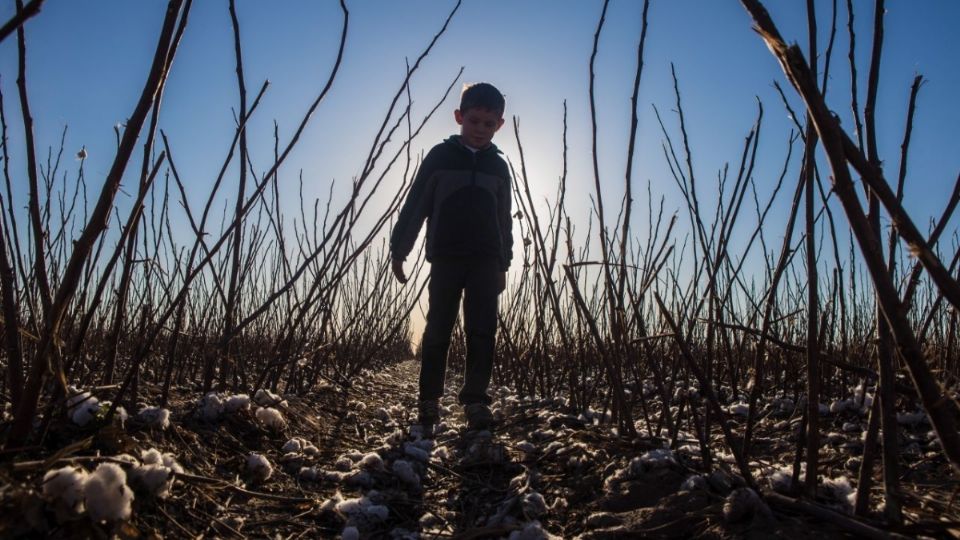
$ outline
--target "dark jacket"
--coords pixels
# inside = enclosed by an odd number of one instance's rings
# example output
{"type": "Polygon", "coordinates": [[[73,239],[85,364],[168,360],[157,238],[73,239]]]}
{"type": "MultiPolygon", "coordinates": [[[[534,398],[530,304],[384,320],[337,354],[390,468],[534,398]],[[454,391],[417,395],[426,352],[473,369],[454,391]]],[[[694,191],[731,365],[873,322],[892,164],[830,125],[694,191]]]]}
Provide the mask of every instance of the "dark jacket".
{"type": "Polygon", "coordinates": [[[512,258],[511,177],[506,163],[500,156],[499,150],[493,144],[474,153],[462,144],[457,134],[432,148],[421,164],[391,235],[390,248],[393,259],[404,260],[412,249],[424,220],[427,220],[426,257],[429,262],[437,258],[472,257],[490,257],[499,260],[501,270],[506,271],[512,258]]]}

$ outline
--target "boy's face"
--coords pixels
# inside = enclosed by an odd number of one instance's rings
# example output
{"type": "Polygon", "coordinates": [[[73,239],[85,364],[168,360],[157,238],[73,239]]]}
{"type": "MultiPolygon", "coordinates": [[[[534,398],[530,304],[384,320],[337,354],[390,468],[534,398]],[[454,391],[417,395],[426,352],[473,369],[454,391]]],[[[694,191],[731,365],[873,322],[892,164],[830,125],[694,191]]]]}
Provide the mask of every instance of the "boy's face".
{"type": "Polygon", "coordinates": [[[502,113],[482,108],[470,108],[465,112],[455,110],[455,120],[461,127],[461,139],[464,144],[474,148],[480,149],[489,145],[494,135],[504,123],[502,113]]]}

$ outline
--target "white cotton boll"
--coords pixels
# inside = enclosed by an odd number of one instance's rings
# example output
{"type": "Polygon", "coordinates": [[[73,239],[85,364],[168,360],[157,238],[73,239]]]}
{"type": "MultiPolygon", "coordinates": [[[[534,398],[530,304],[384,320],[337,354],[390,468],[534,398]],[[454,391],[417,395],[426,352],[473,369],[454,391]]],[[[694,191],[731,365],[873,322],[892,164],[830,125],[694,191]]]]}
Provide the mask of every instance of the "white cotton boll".
{"type": "Polygon", "coordinates": [[[344,479],[347,486],[361,488],[368,488],[374,486],[374,480],[368,471],[355,471],[344,475],[344,479]]]}
{"type": "Polygon", "coordinates": [[[214,392],[210,392],[201,399],[200,406],[200,417],[204,420],[211,422],[217,420],[224,410],[224,405],[219,395],[214,392]]]}
{"type": "Polygon", "coordinates": [[[224,403],[224,410],[229,413],[234,413],[241,410],[246,410],[250,408],[251,398],[246,394],[235,394],[237,395],[232,395],[227,398],[224,403]]]}
{"type": "MultiPolygon", "coordinates": [[[[118,405],[114,412],[114,418],[119,419],[121,426],[129,419],[129,415],[124,407],[118,405]]],[[[106,400],[100,402],[98,412],[102,410],[104,414],[109,410],[112,405],[112,401],[106,400]]]]}
{"type": "Polygon", "coordinates": [[[560,450],[563,446],[563,442],[559,441],[553,441],[544,448],[543,453],[545,455],[549,455],[560,450]]]}
{"type": "Polygon", "coordinates": [[[309,467],[302,467],[299,469],[298,476],[301,479],[311,481],[316,481],[320,475],[320,471],[314,466],[309,467]]]}
{"type": "MultiPolygon", "coordinates": [[[[789,494],[792,489],[792,479],[793,471],[792,466],[777,466],[768,475],[767,479],[771,489],[777,492],[785,494],[789,494]]],[[[798,480],[801,483],[805,481],[805,462],[801,466],[801,473],[798,480]]]]}
{"type": "Polygon", "coordinates": [[[341,533],[341,540],[360,540],[360,534],[359,530],[356,526],[350,525],[345,527],[341,533]]]}
{"type": "Polygon", "coordinates": [[[285,453],[299,453],[303,449],[305,441],[302,438],[296,437],[289,440],[283,445],[281,450],[285,453]]]}
{"type": "Polygon", "coordinates": [[[432,452],[432,456],[440,460],[445,461],[450,460],[452,455],[449,449],[445,445],[437,448],[432,452]]]}
{"type": "Polygon", "coordinates": [[[267,458],[260,454],[254,453],[250,453],[247,458],[246,462],[248,471],[255,481],[263,481],[269,479],[273,472],[273,467],[267,458]]]}
{"type": "Polygon", "coordinates": [[[517,449],[523,452],[528,454],[536,452],[536,446],[532,443],[528,441],[523,441],[517,444],[517,449]]]}
{"type": "Polygon", "coordinates": [[[846,437],[841,433],[835,432],[831,432],[826,434],[824,438],[824,443],[831,445],[838,445],[846,441],[846,437]]]}
{"type": "Polygon", "coordinates": [[[515,530],[508,535],[508,540],[561,540],[561,537],[553,535],[544,529],[539,521],[533,521],[523,526],[523,528],[519,530],[515,530]]]}
{"type": "Polygon", "coordinates": [[[334,466],[337,470],[344,471],[350,471],[353,467],[353,461],[348,456],[343,455],[338,458],[334,464],[334,466]]]}
{"type": "Polygon", "coordinates": [[[435,441],[431,439],[422,439],[412,442],[411,444],[428,452],[432,450],[436,445],[435,441]]]}
{"type": "Polygon", "coordinates": [[[83,499],[83,487],[89,473],[82,469],[76,469],[69,466],[48,471],[43,478],[43,498],[61,505],[65,509],[71,511],[81,511],[80,505],[83,499]]]}
{"type": "Polygon", "coordinates": [[[89,397],[72,408],[71,419],[73,423],[81,427],[85,426],[96,417],[100,409],[100,404],[97,398],[89,395],[89,393],[85,393],[89,397]]]}
{"type": "Polygon", "coordinates": [[[384,465],[383,460],[379,454],[375,452],[372,452],[365,455],[361,459],[359,463],[360,466],[367,469],[382,469],[384,465]]]}
{"type": "Polygon", "coordinates": [[[128,519],[131,513],[131,503],[134,498],[133,492],[126,484],[126,474],[120,466],[113,463],[102,463],[97,468],[85,481],[83,489],[85,507],[93,522],[118,521],[128,519]]]}
{"type": "Polygon", "coordinates": [[[861,427],[859,423],[853,422],[845,422],[842,426],[842,431],[847,432],[853,432],[860,431],[861,427]]]}
{"type": "Polygon", "coordinates": [[[747,417],[749,413],[749,404],[741,402],[736,403],[732,404],[728,407],[728,412],[733,415],[743,417],[747,417]]]}
{"type": "Polygon", "coordinates": [[[136,467],[131,472],[131,480],[134,485],[150,495],[160,498],[168,497],[172,483],[171,474],[171,469],[162,465],[156,464],[148,464],[136,467]]]}
{"type": "Polygon", "coordinates": [[[369,520],[374,521],[385,521],[389,516],[389,510],[386,506],[377,504],[368,504],[363,507],[362,512],[363,516],[369,520]]]}
{"type": "Polygon", "coordinates": [[[404,482],[414,487],[420,487],[420,478],[413,469],[412,465],[408,461],[399,459],[394,461],[391,468],[394,474],[404,482]]]}
{"type": "Polygon", "coordinates": [[[67,399],[66,403],[68,415],[72,415],[73,411],[75,408],[91,399],[97,400],[90,392],[86,391],[82,392],[73,386],[68,387],[68,393],[72,396],[67,399]]]}
{"type": "Polygon", "coordinates": [[[425,450],[414,445],[408,442],[404,444],[404,453],[408,456],[418,461],[425,462],[429,461],[429,453],[425,450]]]}
{"type": "Polygon", "coordinates": [[[824,487],[834,500],[845,506],[849,503],[851,494],[854,494],[855,501],[855,491],[846,476],[841,476],[836,478],[823,478],[822,482],[824,487]]]}
{"type": "Polygon", "coordinates": [[[258,408],[255,414],[256,418],[263,424],[270,429],[277,431],[281,430],[285,427],[286,423],[280,411],[271,407],[267,407],[263,408],[258,408]]]}
{"type": "Polygon", "coordinates": [[[727,498],[723,507],[723,513],[725,520],[729,523],[735,523],[757,514],[770,515],[770,510],[753,489],[749,488],[736,488],[727,498]]]}
{"type": "Polygon", "coordinates": [[[357,400],[351,400],[347,403],[348,408],[352,408],[360,411],[364,410],[368,407],[365,402],[357,400]]]}
{"type": "Polygon", "coordinates": [[[390,413],[386,409],[381,407],[376,410],[374,414],[374,417],[381,421],[385,423],[391,422],[392,420],[390,413]]]}
{"type": "Polygon", "coordinates": [[[149,427],[164,430],[168,428],[170,424],[170,412],[167,408],[151,407],[145,407],[139,411],[137,418],[149,427]]]}
{"type": "Polygon", "coordinates": [[[254,401],[259,405],[265,407],[269,407],[277,405],[287,405],[286,401],[280,396],[266,389],[258,389],[254,396],[254,401]]]}
{"type": "Polygon", "coordinates": [[[335,506],[336,511],[348,516],[359,513],[362,508],[361,504],[362,498],[352,498],[348,499],[344,499],[338,502],[335,506]]]}
{"type": "Polygon", "coordinates": [[[821,403],[819,404],[818,405],[818,410],[820,415],[826,415],[830,413],[830,409],[828,405],[821,403]]]}
{"type": "Polygon", "coordinates": [[[707,489],[707,482],[705,478],[701,475],[691,475],[683,482],[680,488],[681,491],[691,491],[703,489],[707,489]]]}
{"type": "Polygon", "coordinates": [[[358,450],[350,450],[343,455],[348,458],[353,462],[358,462],[364,457],[365,453],[361,452],[358,450]]]}
{"type": "Polygon", "coordinates": [[[344,500],[342,494],[337,490],[332,497],[326,500],[320,505],[319,509],[321,513],[331,512],[335,511],[337,506],[344,500]]]}
{"type": "Polygon", "coordinates": [[[301,451],[304,455],[309,456],[314,456],[319,455],[320,451],[317,447],[313,445],[308,442],[307,441],[301,451]]]}
{"type": "Polygon", "coordinates": [[[672,451],[668,449],[655,449],[642,454],[639,459],[641,463],[646,470],[650,470],[666,467],[677,464],[672,451]]]}
{"type": "Polygon", "coordinates": [[[538,429],[531,433],[531,438],[539,441],[543,441],[555,437],[556,433],[552,430],[546,429],[538,429]]]}
{"type": "Polygon", "coordinates": [[[524,494],[521,500],[521,507],[524,514],[528,519],[538,518],[547,512],[547,506],[544,497],[539,493],[535,491],[531,491],[531,492],[524,494]]]}

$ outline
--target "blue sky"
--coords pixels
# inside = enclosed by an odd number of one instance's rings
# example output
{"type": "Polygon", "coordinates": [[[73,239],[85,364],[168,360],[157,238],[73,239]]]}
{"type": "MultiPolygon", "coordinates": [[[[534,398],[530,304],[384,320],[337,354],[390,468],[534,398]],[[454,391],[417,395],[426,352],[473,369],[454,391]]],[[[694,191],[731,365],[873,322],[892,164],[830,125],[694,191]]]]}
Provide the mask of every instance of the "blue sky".
{"type": "MultiPolygon", "coordinates": [[[[784,86],[794,109],[802,108],[738,2],[697,0],[652,1],[639,108],[640,130],[634,168],[638,232],[646,225],[646,182],[651,182],[654,197],[665,196],[667,212],[682,209],[682,201],[665,164],[653,106],[658,107],[672,135],[679,134],[669,67],[676,66],[704,204],[710,203],[715,177],[726,161],[735,171],[744,139],[755,119],[757,97],[764,103],[765,117],[756,178],[760,196],[768,194],[781,168],[791,123],[771,84],[776,80],[784,86]]],[[[570,212],[581,231],[586,229],[592,188],[587,91],[589,56],[602,2],[582,0],[466,1],[412,84],[415,117],[429,110],[462,65],[464,81],[492,81],[506,94],[508,123],[494,140],[516,165],[520,163],[509,117],[518,116],[535,198],[552,197],[560,172],[563,101],[569,105],[570,212]]],[[[147,71],[167,3],[158,0],[48,1],[40,15],[27,23],[28,82],[40,153],[55,145],[67,124],[66,155],[87,147],[87,179],[97,187],[111,164],[115,142],[113,129],[133,108],[147,71]]],[[[348,1],[350,27],[343,65],[328,99],[322,104],[280,176],[291,219],[295,212],[298,171],[303,170],[305,197],[325,197],[332,180],[343,187],[360,171],[371,141],[405,72],[404,58],[415,59],[441,25],[455,2],[435,0],[392,1],[348,1]]],[[[958,173],[960,65],[955,29],[960,21],[960,3],[950,0],[924,1],[889,0],[878,109],[881,153],[891,182],[897,167],[910,83],[918,72],[927,78],[918,101],[905,203],[921,227],[939,211],[958,173]]],[[[251,97],[266,78],[272,83],[250,128],[252,158],[259,174],[271,165],[273,121],[277,120],[284,143],[330,72],[340,32],[341,12],[333,0],[272,2],[238,1],[247,84],[251,97]]],[[[168,83],[161,120],[195,205],[206,198],[230,141],[237,98],[231,28],[225,0],[197,0],[168,83]]],[[[612,0],[597,59],[597,97],[602,185],[608,207],[615,207],[622,193],[632,85],[642,3],[634,0],[612,0]]],[[[0,43],[0,80],[8,119],[15,199],[25,201],[26,187],[16,89],[16,39],[0,43]]],[[[839,2],[837,39],[828,102],[851,131],[845,2],[839,2]]],[[[804,2],[772,0],[766,4],[785,37],[806,47],[804,2]]],[[[869,53],[873,3],[856,1],[857,57],[862,92],[869,53]]],[[[457,102],[451,97],[413,145],[421,152],[456,130],[451,113],[457,102]]],[[[818,1],[821,52],[826,45],[832,2],[818,1]]],[[[768,230],[779,231],[783,212],[773,215],[768,230]]],[[[140,166],[132,162],[125,185],[131,185],[140,166]]],[[[0,6],[4,21],[13,13],[12,1],[0,6]]],[[[222,209],[235,189],[231,186],[217,204],[222,209]]],[[[792,167],[787,184],[794,184],[797,168],[792,167]]],[[[387,182],[399,182],[399,169],[387,182]]],[[[778,208],[788,205],[784,193],[778,208]]]]}

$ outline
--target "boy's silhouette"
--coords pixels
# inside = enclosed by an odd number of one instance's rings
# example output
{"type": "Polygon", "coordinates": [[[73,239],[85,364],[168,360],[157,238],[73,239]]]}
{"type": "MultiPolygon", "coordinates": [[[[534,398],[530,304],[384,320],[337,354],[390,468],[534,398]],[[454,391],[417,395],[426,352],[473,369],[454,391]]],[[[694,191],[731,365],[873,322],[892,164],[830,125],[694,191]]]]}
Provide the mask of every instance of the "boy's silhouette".
{"type": "Polygon", "coordinates": [[[504,122],[505,97],[488,82],[464,86],[459,107],[453,114],[462,131],[432,148],[423,160],[392,233],[390,243],[393,272],[402,284],[407,281],[402,264],[413,246],[423,222],[427,220],[426,257],[431,263],[429,290],[429,309],[421,346],[422,360],[419,383],[419,422],[427,431],[439,420],[439,399],[443,392],[447,354],[462,295],[467,349],[464,383],[458,395],[471,430],[492,426],[494,419],[488,406],[491,400],[487,393],[492,371],[497,323],[497,297],[505,288],[506,273],[512,257],[511,178],[508,167],[491,139],[504,122]]]}

